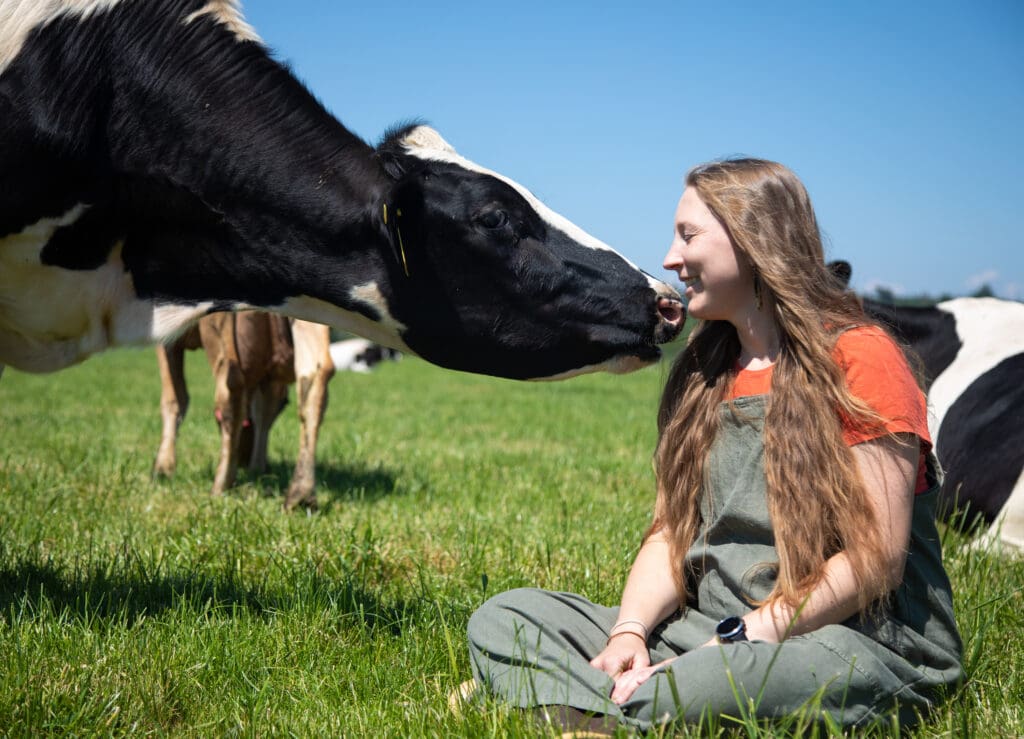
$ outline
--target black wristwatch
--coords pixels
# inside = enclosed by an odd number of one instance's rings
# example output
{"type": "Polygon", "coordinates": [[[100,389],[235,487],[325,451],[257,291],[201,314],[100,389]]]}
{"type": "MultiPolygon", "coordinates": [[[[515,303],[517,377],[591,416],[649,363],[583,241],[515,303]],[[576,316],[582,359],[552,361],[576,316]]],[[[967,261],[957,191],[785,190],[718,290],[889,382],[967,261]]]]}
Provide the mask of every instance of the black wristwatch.
{"type": "Polygon", "coordinates": [[[747,640],[745,623],[741,617],[737,616],[731,616],[721,620],[717,625],[715,631],[715,635],[720,643],[727,643],[743,641],[747,640]]]}

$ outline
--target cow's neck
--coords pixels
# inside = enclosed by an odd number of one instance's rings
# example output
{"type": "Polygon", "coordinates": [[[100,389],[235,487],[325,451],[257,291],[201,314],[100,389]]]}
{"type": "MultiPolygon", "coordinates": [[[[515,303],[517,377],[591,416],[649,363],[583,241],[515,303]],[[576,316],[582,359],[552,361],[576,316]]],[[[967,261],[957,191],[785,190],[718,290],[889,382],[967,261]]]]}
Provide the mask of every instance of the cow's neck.
{"type": "Polygon", "coordinates": [[[166,75],[135,76],[129,83],[133,89],[112,112],[111,123],[117,135],[111,145],[112,164],[125,183],[122,193],[136,212],[127,214],[137,225],[126,242],[125,258],[141,294],[165,295],[177,290],[182,297],[217,294],[225,300],[271,306],[286,298],[288,269],[301,269],[305,254],[325,249],[375,252],[379,245],[365,243],[372,230],[367,226],[383,195],[384,178],[371,147],[345,129],[314,100],[307,90],[254,43],[220,42],[198,62],[186,43],[166,64],[166,75]]]}

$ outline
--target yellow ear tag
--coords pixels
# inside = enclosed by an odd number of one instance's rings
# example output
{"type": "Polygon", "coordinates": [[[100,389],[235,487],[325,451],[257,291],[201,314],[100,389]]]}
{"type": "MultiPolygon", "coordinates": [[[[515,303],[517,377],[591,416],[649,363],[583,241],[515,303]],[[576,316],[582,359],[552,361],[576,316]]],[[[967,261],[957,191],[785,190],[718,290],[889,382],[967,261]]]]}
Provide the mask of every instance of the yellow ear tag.
{"type": "MultiPolygon", "coordinates": [[[[407,277],[410,276],[403,242],[397,219],[395,228],[399,243],[399,247],[402,260],[403,269],[407,277]]],[[[396,209],[396,219],[401,217],[402,213],[400,209],[396,209]]]]}
{"type": "MultiPolygon", "coordinates": [[[[401,233],[396,219],[395,230],[399,244],[399,249],[404,273],[407,277],[410,276],[401,233]]],[[[388,223],[388,212],[386,202],[383,205],[383,221],[386,226],[388,223]]],[[[396,209],[396,218],[400,218],[402,214],[400,209],[396,209]]]]}

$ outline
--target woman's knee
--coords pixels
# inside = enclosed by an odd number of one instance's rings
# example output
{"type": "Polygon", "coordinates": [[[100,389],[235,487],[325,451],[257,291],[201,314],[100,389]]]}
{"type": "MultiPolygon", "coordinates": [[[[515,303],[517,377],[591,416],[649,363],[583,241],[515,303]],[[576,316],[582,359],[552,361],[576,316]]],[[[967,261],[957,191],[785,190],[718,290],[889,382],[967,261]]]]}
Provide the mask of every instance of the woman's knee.
{"type": "Polygon", "coordinates": [[[541,591],[530,588],[520,588],[497,594],[486,601],[470,616],[467,629],[471,645],[480,645],[490,641],[496,636],[503,638],[509,633],[514,631],[531,618],[528,615],[536,611],[536,607],[541,591]]]}

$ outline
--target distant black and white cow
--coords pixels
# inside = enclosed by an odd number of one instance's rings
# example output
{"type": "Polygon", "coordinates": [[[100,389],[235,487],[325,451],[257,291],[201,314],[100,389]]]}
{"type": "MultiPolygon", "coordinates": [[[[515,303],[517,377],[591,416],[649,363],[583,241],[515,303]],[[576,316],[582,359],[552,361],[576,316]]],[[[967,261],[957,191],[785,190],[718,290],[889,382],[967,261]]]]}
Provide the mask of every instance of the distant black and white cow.
{"type": "Polygon", "coordinates": [[[374,366],[384,361],[400,359],[401,353],[391,348],[382,346],[361,338],[351,338],[330,343],[328,350],[335,369],[340,372],[348,371],[360,373],[369,373],[374,366]]]}
{"type": "MultiPolygon", "coordinates": [[[[990,526],[984,539],[994,539],[998,531],[1003,543],[1024,551],[1024,303],[990,298],[957,298],[929,307],[898,307],[865,298],[866,311],[889,327],[896,336],[914,350],[923,364],[929,407],[929,428],[945,478],[941,494],[941,507],[947,515],[959,507],[970,524],[979,513],[990,526]]],[[[830,266],[840,279],[848,281],[852,270],[847,262],[834,262],[830,266]]]]}
{"type": "Polygon", "coordinates": [[[677,293],[543,205],[525,187],[462,158],[435,130],[417,124],[389,132],[375,149],[348,131],[267,51],[241,16],[235,0],[3,0],[0,6],[0,362],[30,372],[56,371],[112,346],[166,339],[211,311],[259,307],[353,332],[445,367],[518,379],[559,378],[596,370],[627,371],[652,363],[681,328],[682,310],[677,293]]]}

